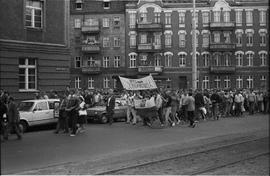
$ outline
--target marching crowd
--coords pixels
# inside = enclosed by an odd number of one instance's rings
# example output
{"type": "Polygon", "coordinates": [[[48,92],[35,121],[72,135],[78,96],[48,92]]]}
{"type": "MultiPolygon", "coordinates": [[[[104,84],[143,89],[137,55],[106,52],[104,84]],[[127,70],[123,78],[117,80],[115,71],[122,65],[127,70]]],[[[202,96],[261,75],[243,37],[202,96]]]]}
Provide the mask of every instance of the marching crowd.
{"type": "MultiPolygon", "coordinates": [[[[98,105],[102,105],[106,106],[107,117],[110,125],[112,125],[116,98],[124,101],[127,108],[126,123],[130,123],[134,125],[140,121],[145,125],[150,125],[151,117],[144,117],[138,113],[140,108],[154,108],[156,115],[160,122],[160,126],[169,126],[173,127],[178,124],[183,123],[189,123],[190,127],[194,128],[199,120],[205,120],[212,119],[217,120],[226,117],[241,117],[245,111],[252,115],[256,113],[269,113],[269,91],[257,91],[251,89],[237,90],[219,90],[215,89],[211,90],[171,90],[165,89],[151,90],[129,91],[125,90],[116,92],[111,89],[107,90],[79,90],[71,89],[68,85],[65,90],[60,92],[51,91],[47,94],[43,92],[35,94],[34,99],[60,98],[58,123],[55,132],[56,134],[60,132],[67,133],[71,136],[84,132],[84,124],[87,123],[87,114],[86,109],[98,105]]],[[[22,138],[19,126],[19,113],[14,102],[14,98],[9,95],[7,91],[1,90],[0,104],[1,132],[5,139],[8,139],[9,130],[13,129],[17,135],[18,139],[22,138]],[[5,113],[8,118],[8,124],[5,128],[3,117],[5,113]]]]}

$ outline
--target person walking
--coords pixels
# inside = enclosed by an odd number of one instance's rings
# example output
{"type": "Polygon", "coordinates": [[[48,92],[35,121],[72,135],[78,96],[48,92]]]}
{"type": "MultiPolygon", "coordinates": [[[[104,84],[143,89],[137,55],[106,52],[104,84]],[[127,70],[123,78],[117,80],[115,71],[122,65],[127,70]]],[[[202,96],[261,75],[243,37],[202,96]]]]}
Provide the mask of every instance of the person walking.
{"type": "Polygon", "coordinates": [[[79,108],[78,115],[79,113],[78,121],[78,125],[79,125],[77,129],[77,132],[82,132],[80,133],[84,132],[85,129],[84,124],[88,123],[87,122],[86,116],[87,118],[86,104],[82,95],[81,97],[80,95],[79,99],[80,103],[79,101],[79,108]]]}
{"type": "Polygon", "coordinates": [[[199,117],[200,115],[202,119],[205,120],[205,115],[203,111],[202,112],[202,107],[203,109],[205,105],[204,98],[200,90],[197,90],[197,92],[194,97],[195,101],[195,117],[197,121],[201,118],[199,117]]]}
{"type": "Polygon", "coordinates": [[[163,110],[162,104],[163,102],[160,92],[157,92],[155,102],[159,118],[161,125],[162,126],[164,126],[163,110]]]}
{"type": "Polygon", "coordinates": [[[76,91],[72,90],[70,92],[70,99],[68,100],[68,104],[66,110],[68,114],[68,117],[71,123],[71,131],[72,129],[70,136],[72,136],[72,137],[76,135],[77,127],[78,114],[79,106],[79,100],[77,96],[76,97],[75,92],[76,91]]]}
{"type": "Polygon", "coordinates": [[[190,123],[189,127],[190,127],[194,128],[196,125],[194,121],[195,113],[195,100],[193,96],[192,97],[192,92],[189,92],[188,95],[188,97],[186,101],[187,105],[187,109],[188,119],[190,123]]]}
{"type": "Polygon", "coordinates": [[[249,111],[249,115],[253,115],[255,110],[256,95],[255,94],[251,89],[250,92],[248,94],[248,101],[249,111]]]}
{"type": "Polygon", "coordinates": [[[67,107],[68,101],[67,96],[64,92],[63,98],[61,100],[59,108],[59,116],[55,132],[54,133],[58,134],[60,130],[60,129],[64,129],[64,133],[69,133],[68,122],[68,118],[67,113],[65,109],[67,107]]]}
{"type": "Polygon", "coordinates": [[[22,138],[22,137],[19,126],[20,117],[19,116],[19,112],[15,103],[14,104],[14,99],[13,97],[9,97],[8,110],[7,109],[8,125],[8,132],[5,134],[4,139],[7,140],[8,140],[8,134],[9,130],[12,130],[13,129],[16,134],[18,139],[21,140],[22,138]]]}
{"type": "Polygon", "coordinates": [[[109,121],[109,125],[112,125],[113,121],[114,110],[115,106],[115,98],[113,94],[113,90],[111,89],[109,89],[108,94],[109,92],[109,96],[106,104],[106,112],[107,112],[106,114],[109,121]]]}
{"type": "MultiPolygon", "coordinates": [[[[1,96],[0,98],[0,117],[1,127],[0,125],[1,129],[1,136],[3,136],[3,137],[6,136],[7,136],[7,129],[5,124],[4,115],[5,114],[6,116],[7,111],[7,107],[5,103],[4,104],[4,99],[3,101],[1,96]]],[[[2,137],[1,137],[1,141],[2,141],[2,137]]]]}

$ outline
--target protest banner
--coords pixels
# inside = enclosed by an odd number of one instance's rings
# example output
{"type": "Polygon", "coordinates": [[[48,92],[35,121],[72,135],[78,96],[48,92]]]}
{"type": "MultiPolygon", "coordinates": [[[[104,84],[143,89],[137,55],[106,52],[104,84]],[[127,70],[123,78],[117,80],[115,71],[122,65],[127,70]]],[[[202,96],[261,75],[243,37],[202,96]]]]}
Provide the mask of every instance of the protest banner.
{"type": "Polygon", "coordinates": [[[142,90],[157,89],[157,87],[155,81],[154,81],[152,76],[150,75],[145,77],[137,79],[132,79],[126,78],[119,76],[119,77],[124,89],[129,90],[142,90]]]}

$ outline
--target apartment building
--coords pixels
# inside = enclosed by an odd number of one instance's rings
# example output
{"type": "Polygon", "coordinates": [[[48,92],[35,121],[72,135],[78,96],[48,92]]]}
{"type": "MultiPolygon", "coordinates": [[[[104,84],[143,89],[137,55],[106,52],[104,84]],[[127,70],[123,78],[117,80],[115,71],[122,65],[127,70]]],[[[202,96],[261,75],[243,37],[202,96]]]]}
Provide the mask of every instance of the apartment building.
{"type": "Polygon", "coordinates": [[[95,0],[70,0],[70,31],[71,53],[71,87],[87,89],[92,89],[99,88],[97,89],[117,88],[120,83],[118,76],[123,76],[126,74],[125,43],[125,1],[121,0],[117,1],[103,0],[99,1],[95,0]]]}
{"type": "Polygon", "coordinates": [[[69,0],[62,1],[48,0],[33,0],[11,1],[0,1],[0,58],[0,88],[7,91],[18,100],[34,98],[34,93],[42,91],[59,90],[63,90],[67,84],[69,85],[70,76],[69,72],[70,62],[69,43],[68,36],[69,0]]]}
{"type": "MultiPolygon", "coordinates": [[[[198,73],[197,88],[205,89],[214,88],[233,88],[240,89],[245,88],[264,89],[269,86],[269,61],[268,52],[269,52],[268,21],[269,9],[267,0],[259,0],[255,1],[249,0],[196,0],[196,9],[195,13],[196,27],[196,53],[198,73]]],[[[126,38],[126,59],[127,77],[135,78],[150,74],[152,75],[160,87],[171,88],[176,89],[180,88],[184,89],[192,87],[191,77],[192,63],[192,23],[193,15],[192,0],[141,0],[126,4],[126,20],[125,18],[126,38]]]]}

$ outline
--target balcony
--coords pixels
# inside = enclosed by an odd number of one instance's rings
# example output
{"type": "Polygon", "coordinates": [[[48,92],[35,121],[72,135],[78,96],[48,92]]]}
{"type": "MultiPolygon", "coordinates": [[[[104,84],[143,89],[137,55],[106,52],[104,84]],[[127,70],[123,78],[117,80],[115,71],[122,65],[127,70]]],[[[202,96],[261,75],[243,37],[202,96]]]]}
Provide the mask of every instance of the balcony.
{"type": "Polygon", "coordinates": [[[216,30],[218,29],[223,30],[234,29],[235,27],[235,23],[233,22],[210,22],[210,30],[213,29],[211,30],[216,30]]]}
{"type": "Polygon", "coordinates": [[[163,71],[163,67],[161,66],[138,66],[138,72],[142,74],[157,73],[161,73],[163,71]]]}
{"type": "Polygon", "coordinates": [[[231,43],[210,43],[209,48],[210,50],[215,51],[230,51],[235,50],[236,47],[235,44],[231,43]]]}
{"type": "Polygon", "coordinates": [[[160,45],[156,45],[151,43],[148,43],[144,44],[138,44],[137,49],[138,52],[160,52],[162,48],[162,46],[160,45]]]}
{"type": "Polygon", "coordinates": [[[226,74],[235,73],[236,68],[234,67],[236,66],[210,66],[210,73],[217,73],[226,74]]]}
{"type": "Polygon", "coordinates": [[[144,22],[138,22],[137,25],[137,30],[140,31],[154,31],[152,32],[158,31],[162,31],[163,27],[164,26],[160,23],[144,22]]]}
{"type": "Polygon", "coordinates": [[[90,25],[92,26],[83,25],[81,28],[81,32],[84,33],[96,33],[100,32],[100,28],[99,25],[90,25]]]}
{"type": "Polygon", "coordinates": [[[92,45],[86,44],[82,44],[81,47],[82,52],[89,53],[96,53],[100,52],[100,46],[98,45],[92,45]]]}
{"type": "Polygon", "coordinates": [[[101,67],[99,66],[86,66],[82,67],[82,73],[85,74],[97,74],[101,73],[101,67]]]}

